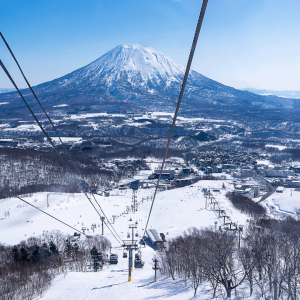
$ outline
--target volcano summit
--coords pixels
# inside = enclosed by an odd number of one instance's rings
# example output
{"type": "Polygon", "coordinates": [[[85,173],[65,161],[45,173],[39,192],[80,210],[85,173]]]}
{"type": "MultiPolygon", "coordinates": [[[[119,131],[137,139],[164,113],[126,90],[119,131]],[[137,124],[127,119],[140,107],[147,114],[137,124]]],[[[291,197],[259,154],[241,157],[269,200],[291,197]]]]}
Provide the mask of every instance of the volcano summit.
{"type": "MultiPolygon", "coordinates": [[[[35,86],[34,89],[40,100],[49,112],[53,110],[71,114],[81,111],[100,112],[125,112],[160,111],[173,112],[177,101],[184,73],[185,67],[152,48],[135,45],[119,45],[91,63],[60,78],[35,86]]],[[[181,113],[188,115],[223,117],[225,111],[231,115],[241,115],[256,113],[261,110],[299,108],[299,100],[285,99],[274,96],[262,96],[246,91],[242,91],[224,85],[208,78],[194,71],[190,71],[181,107],[181,113]]],[[[0,94],[0,102],[9,102],[8,105],[3,106],[4,112],[9,115],[21,113],[24,108],[16,92],[0,94]]],[[[32,99],[29,90],[22,90],[26,98],[32,99]]]]}

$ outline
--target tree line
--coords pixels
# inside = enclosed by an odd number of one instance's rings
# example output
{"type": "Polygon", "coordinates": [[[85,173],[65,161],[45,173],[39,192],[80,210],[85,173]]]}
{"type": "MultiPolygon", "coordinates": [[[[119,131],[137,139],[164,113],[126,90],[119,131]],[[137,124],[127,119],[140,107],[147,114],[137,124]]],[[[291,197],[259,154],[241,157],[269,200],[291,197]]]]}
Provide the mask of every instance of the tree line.
{"type": "Polygon", "coordinates": [[[42,297],[48,288],[50,287],[51,281],[57,274],[62,273],[66,275],[68,271],[79,272],[97,271],[102,269],[104,264],[108,263],[108,257],[107,253],[111,246],[110,242],[104,237],[98,235],[83,239],[78,236],[77,237],[64,235],[59,231],[52,231],[50,232],[44,232],[40,237],[31,237],[17,245],[11,247],[0,243],[0,300],[27,299],[32,299],[37,296],[42,297]]]}
{"type": "MultiPolygon", "coordinates": [[[[57,154],[53,153],[32,150],[0,148],[0,199],[9,197],[12,195],[19,195],[40,192],[70,192],[68,193],[80,192],[80,188],[78,185],[78,173],[66,155],[62,155],[68,163],[69,167],[65,165],[57,154]]],[[[96,189],[100,187],[106,188],[113,182],[118,182],[123,175],[123,172],[116,169],[108,169],[102,164],[85,159],[73,157],[72,158],[81,174],[84,176],[85,181],[89,184],[92,189],[96,189]]]]}
{"type": "Polygon", "coordinates": [[[208,283],[212,294],[212,299],[218,296],[225,297],[231,297],[234,291],[236,297],[254,296],[258,299],[270,299],[274,300],[285,299],[295,300],[300,299],[300,219],[289,217],[283,220],[279,220],[264,218],[258,218],[249,222],[249,225],[241,237],[241,245],[239,241],[239,233],[235,231],[229,231],[191,228],[179,236],[167,242],[165,248],[161,249],[159,253],[160,269],[162,273],[169,276],[173,279],[181,279],[186,285],[189,281],[193,284],[195,296],[200,283],[208,283]]]}
{"type": "Polygon", "coordinates": [[[231,202],[235,208],[243,213],[247,214],[253,217],[260,217],[265,215],[266,213],[266,209],[260,204],[255,202],[251,199],[245,196],[231,192],[226,192],[226,196],[231,202]]]}

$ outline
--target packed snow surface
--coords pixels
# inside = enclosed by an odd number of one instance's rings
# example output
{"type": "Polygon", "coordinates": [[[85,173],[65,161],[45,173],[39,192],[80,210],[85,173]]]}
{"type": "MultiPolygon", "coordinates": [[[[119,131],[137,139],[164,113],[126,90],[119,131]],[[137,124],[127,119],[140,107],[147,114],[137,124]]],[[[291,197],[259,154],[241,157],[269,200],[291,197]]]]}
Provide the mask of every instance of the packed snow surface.
{"type": "Polygon", "coordinates": [[[300,208],[300,191],[290,188],[285,188],[282,193],[275,193],[266,200],[266,202],[271,210],[285,216],[289,215],[294,213],[295,208],[300,208]]]}

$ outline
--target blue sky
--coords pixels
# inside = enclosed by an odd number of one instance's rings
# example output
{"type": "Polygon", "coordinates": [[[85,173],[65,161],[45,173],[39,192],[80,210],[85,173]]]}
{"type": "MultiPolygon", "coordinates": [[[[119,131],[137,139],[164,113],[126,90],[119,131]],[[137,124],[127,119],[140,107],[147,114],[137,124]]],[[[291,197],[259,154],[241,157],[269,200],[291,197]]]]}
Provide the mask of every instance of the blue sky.
{"type": "MultiPolygon", "coordinates": [[[[34,85],[60,77],[91,62],[116,46],[122,44],[138,44],[149,46],[186,65],[189,52],[202,1],[198,0],[85,0],[52,0],[48,1],[34,0],[1,0],[0,5],[0,29],[14,51],[30,82],[34,85]]],[[[279,90],[300,90],[300,0],[209,0],[207,9],[192,68],[204,75],[225,84],[238,88],[252,87],[279,90]]],[[[15,77],[20,87],[25,86],[2,41],[0,47],[0,58],[15,77]]],[[[0,87],[12,87],[1,70],[0,71],[0,87]]]]}

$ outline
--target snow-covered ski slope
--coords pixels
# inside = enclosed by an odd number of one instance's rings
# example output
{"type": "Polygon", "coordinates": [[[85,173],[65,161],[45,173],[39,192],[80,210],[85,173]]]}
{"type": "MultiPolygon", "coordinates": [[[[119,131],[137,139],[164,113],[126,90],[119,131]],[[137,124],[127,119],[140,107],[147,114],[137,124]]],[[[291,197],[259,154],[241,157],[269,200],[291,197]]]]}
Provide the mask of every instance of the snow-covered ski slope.
{"type": "MultiPolygon", "coordinates": [[[[135,269],[132,274],[132,282],[128,282],[128,259],[122,258],[123,249],[105,227],[105,236],[113,243],[112,253],[116,253],[120,256],[118,265],[105,266],[104,271],[83,273],[69,272],[67,276],[59,275],[53,280],[51,288],[45,293],[44,300],[63,299],[153,299],[159,298],[170,299],[191,299],[193,295],[193,288],[188,283],[186,287],[180,279],[174,281],[158,274],[158,281],[154,283],[154,271],[152,267],[152,260],[155,255],[155,250],[149,245],[142,247],[142,259],[145,263],[144,269],[135,269]]],[[[210,226],[214,227],[216,220],[220,226],[220,221],[211,209],[205,209],[205,199],[201,191],[202,187],[219,188],[221,192],[213,192],[216,199],[235,223],[245,224],[247,217],[234,209],[225,197],[226,190],[221,189],[223,181],[201,181],[191,186],[158,193],[148,228],[153,228],[165,234],[167,239],[177,236],[190,227],[200,228],[210,226]]],[[[11,198],[0,201],[0,212],[9,211],[11,217],[0,219],[0,243],[15,244],[31,236],[39,235],[45,230],[58,230],[72,235],[74,231],[29,206],[25,205],[19,200],[11,198]]],[[[90,229],[88,234],[93,234],[90,228],[92,223],[101,224],[99,217],[83,194],[38,193],[26,198],[26,200],[56,217],[80,230],[83,225],[90,229]],[[49,194],[49,201],[50,207],[47,207],[47,194],[49,194]]],[[[139,203],[138,211],[134,214],[130,212],[116,219],[114,227],[122,239],[127,239],[128,225],[138,221],[137,230],[140,237],[143,233],[151,203],[145,200],[141,203],[142,199],[153,195],[154,189],[139,189],[137,193],[137,199],[139,203]]],[[[108,197],[96,196],[109,219],[114,215],[119,215],[126,211],[126,206],[131,205],[132,191],[122,192],[116,189],[112,191],[112,195],[108,197]]],[[[211,299],[211,292],[208,284],[202,284],[198,290],[198,299],[211,299]]],[[[145,171],[138,176],[140,180],[148,176],[149,171],[145,171]]],[[[97,227],[94,234],[101,234],[101,227],[97,227]]],[[[225,183],[228,191],[230,187],[229,179],[225,183]]]]}

